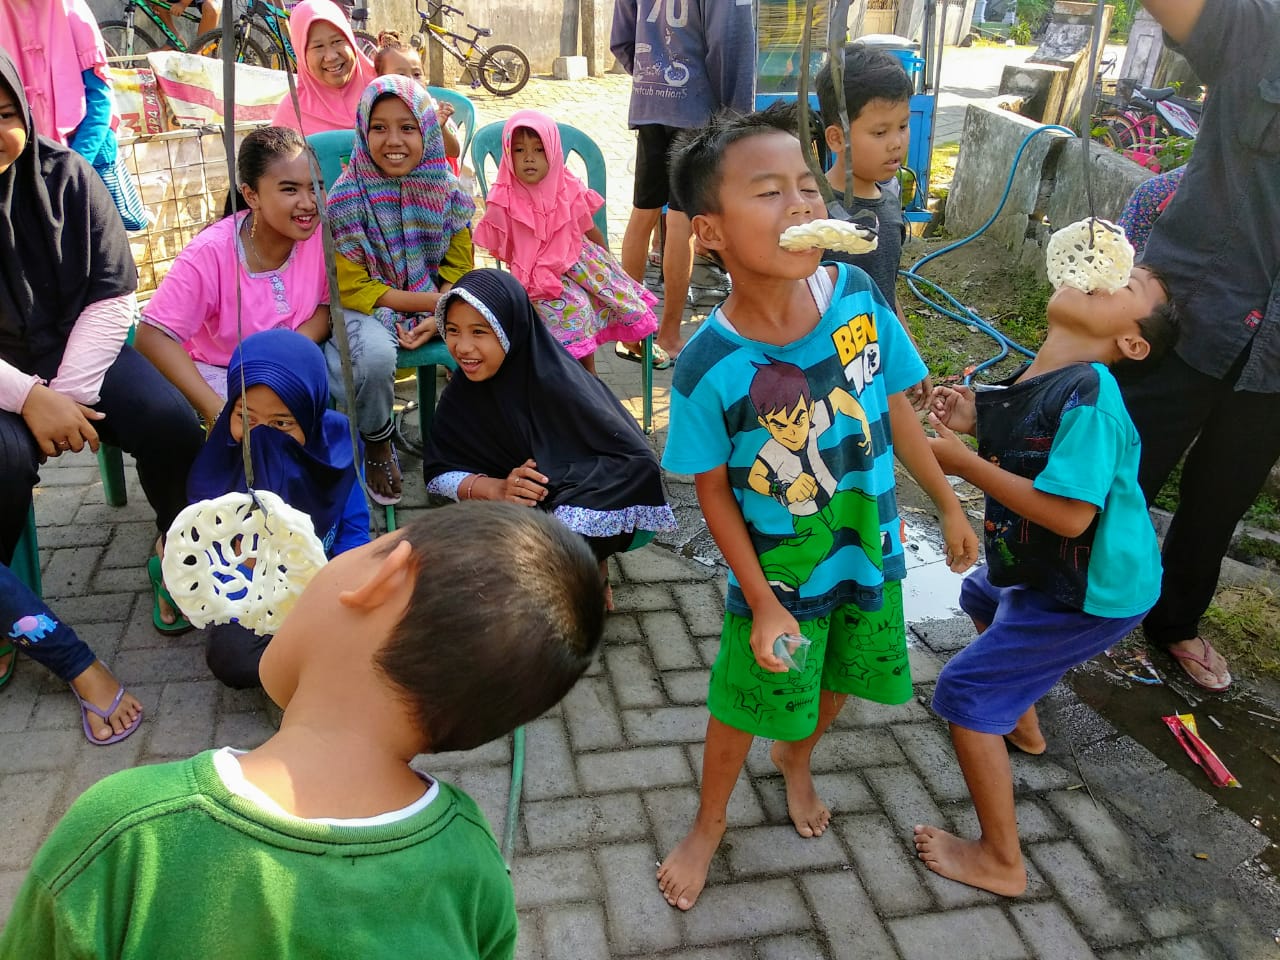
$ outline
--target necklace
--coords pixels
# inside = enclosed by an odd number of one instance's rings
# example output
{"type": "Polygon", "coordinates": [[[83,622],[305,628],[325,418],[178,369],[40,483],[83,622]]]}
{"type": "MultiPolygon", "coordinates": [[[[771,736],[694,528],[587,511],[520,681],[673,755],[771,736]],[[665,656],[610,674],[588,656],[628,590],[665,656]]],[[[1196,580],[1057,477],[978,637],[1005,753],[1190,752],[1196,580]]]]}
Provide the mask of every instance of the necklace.
{"type": "Polygon", "coordinates": [[[256,273],[277,271],[283,262],[270,266],[257,248],[252,226],[256,225],[256,213],[251,213],[244,222],[241,229],[244,237],[247,241],[246,253],[252,253],[253,260],[257,261],[257,269],[253,269],[253,265],[250,263],[251,271],[256,273]]]}

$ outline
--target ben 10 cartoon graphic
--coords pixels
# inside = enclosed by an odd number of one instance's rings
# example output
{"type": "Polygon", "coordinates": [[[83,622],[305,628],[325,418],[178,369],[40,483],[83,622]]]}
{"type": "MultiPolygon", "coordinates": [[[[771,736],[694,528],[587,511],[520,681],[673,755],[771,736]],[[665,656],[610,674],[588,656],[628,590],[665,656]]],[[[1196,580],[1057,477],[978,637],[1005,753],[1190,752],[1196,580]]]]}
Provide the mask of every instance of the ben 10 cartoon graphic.
{"type": "MultiPolygon", "coordinates": [[[[748,477],[748,485],[759,494],[773,498],[790,512],[795,533],[759,555],[762,569],[771,585],[789,593],[797,590],[830,554],[838,539],[858,544],[876,570],[883,569],[884,544],[881,539],[877,498],[861,490],[838,488],[838,480],[824,458],[822,439],[843,417],[853,421],[861,433],[854,441],[870,467],[873,450],[870,425],[860,401],[848,390],[837,385],[824,397],[814,400],[806,373],[794,364],[774,360],[753,366],[757,369],[748,392],[759,423],[770,435],[757,454],[748,477]]],[[[835,434],[828,441],[839,441],[835,434]]]]}

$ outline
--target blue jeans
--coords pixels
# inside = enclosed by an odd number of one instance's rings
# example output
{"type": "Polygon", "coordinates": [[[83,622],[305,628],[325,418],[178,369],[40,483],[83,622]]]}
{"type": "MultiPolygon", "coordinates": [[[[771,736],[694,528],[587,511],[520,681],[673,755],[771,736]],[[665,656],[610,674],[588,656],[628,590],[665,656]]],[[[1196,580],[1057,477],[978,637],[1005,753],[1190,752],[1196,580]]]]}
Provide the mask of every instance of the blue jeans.
{"type": "Polygon", "coordinates": [[[12,642],[28,656],[48,669],[65,682],[69,683],[95,662],[96,658],[92,651],[69,626],[59,621],[41,599],[16,577],[7,566],[0,565],[0,643],[12,642]]]}
{"type": "Polygon", "coordinates": [[[397,357],[397,343],[395,338],[375,317],[344,309],[352,363],[355,394],[354,403],[347,403],[336,336],[331,336],[323,345],[328,371],[330,392],[335,403],[351,415],[361,435],[367,440],[382,441],[390,437],[395,385],[394,381],[397,357]]]}

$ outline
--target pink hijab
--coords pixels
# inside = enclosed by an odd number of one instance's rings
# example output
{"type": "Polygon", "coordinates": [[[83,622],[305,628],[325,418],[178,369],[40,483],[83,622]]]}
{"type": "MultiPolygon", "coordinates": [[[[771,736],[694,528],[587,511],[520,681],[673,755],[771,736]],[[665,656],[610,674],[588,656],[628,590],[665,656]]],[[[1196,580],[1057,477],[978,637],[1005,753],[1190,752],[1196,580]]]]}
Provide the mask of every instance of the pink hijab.
{"type": "MultiPolygon", "coordinates": [[[[65,146],[86,115],[85,87],[81,73],[92,69],[108,84],[105,47],[94,17],[84,0],[0,0],[0,44],[12,55],[23,82],[35,130],[65,146]]],[[[113,129],[118,121],[113,117],[113,129]]]]}
{"type": "Polygon", "coordinates": [[[287,94],[279,105],[271,123],[300,130],[305,135],[328,130],[349,130],[354,128],[357,105],[366,87],[377,76],[372,61],[357,49],[351,27],[342,10],[331,0],[302,0],[290,14],[290,40],[298,60],[297,82],[301,119],[300,128],[291,98],[287,94]],[[335,89],[310,72],[306,60],[306,48],[311,28],[317,21],[332,25],[345,36],[356,57],[355,71],[344,88],[335,89]]]}
{"type": "Polygon", "coordinates": [[[563,295],[563,274],[580,256],[584,234],[593,227],[592,214],[605,203],[600,194],[585,185],[565,167],[558,124],[549,116],[534,110],[521,110],[509,117],[503,128],[503,156],[493,185],[488,194],[484,219],[474,228],[473,241],[510,266],[511,272],[535,300],[555,299],[563,295]],[[535,185],[527,185],[515,175],[512,164],[512,138],[518,128],[532,129],[542,141],[549,168],[545,177],[535,185]]]}

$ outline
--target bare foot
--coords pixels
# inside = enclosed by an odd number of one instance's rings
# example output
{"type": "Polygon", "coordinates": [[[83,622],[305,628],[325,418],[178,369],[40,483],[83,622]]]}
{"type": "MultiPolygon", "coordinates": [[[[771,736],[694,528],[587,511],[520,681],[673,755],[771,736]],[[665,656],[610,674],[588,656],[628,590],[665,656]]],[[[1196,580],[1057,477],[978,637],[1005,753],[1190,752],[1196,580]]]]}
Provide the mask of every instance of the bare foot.
{"type": "Polygon", "coordinates": [[[710,862],[725,832],[725,823],[723,819],[716,824],[707,827],[696,821],[689,833],[668,856],[659,867],[656,874],[660,890],[669,904],[686,911],[693,907],[705,885],[710,862]]]}
{"type": "Polygon", "coordinates": [[[1026,887],[1026,872],[1020,850],[1014,862],[1004,862],[980,841],[965,840],[935,827],[917,825],[914,829],[914,840],[919,857],[931,871],[950,879],[1004,896],[1015,897],[1023,893],[1026,887]]]}
{"type": "MultiPolygon", "coordinates": [[[[166,624],[174,624],[178,618],[178,613],[173,606],[162,596],[156,596],[156,604],[159,610],[161,621],[166,624]]],[[[155,551],[157,556],[163,560],[164,541],[162,537],[156,540],[155,551]]],[[[111,696],[106,702],[108,706],[116,690],[112,689],[111,696]]],[[[100,706],[95,701],[95,706],[100,706]]]]}
{"type": "Polygon", "coordinates": [[[7,673],[11,661],[16,655],[16,647],[5,654],[0,654],[0,677],[2,677],[7,673]]]}
{"type": "Polygon", "coordinates": [[[805,838],[819,837],[824,833],[830,821],[830,811],[818,795],[807,759],[797,763],[788,756],[791,751],[785,742],[775,741],[771,749],[770,758],[783,776],[786,787],[788,812],[799,835],[805,838]]]}
{"type": "Polygon", "coordinates": [[[614,612],[615,608],[608,568],[607,561],[601,561],[600,568],[604,588],[605,610],[610,613],[614,612]]]}
{"type": "Polygon", "coordinates": [[[375,442],[366,441],[365,448],[366,480],[371,490],[388,501],[398,501],[402,493],[402,476],[391,446],[391,440],[375,442]]]}
{"type": "Polygon", "coordinates": [[[1037,756],[1043,754],[1048,747],[1038,724],[1038,719],[1033,706],[1022,716],[1013,730],[1005,736],[1006,741],[1018,750],[1029,755],[1037,756]]]}
{"type": "MultiPolygon", "coordinates": [[[[101,661],[97,661],[71,681],[71,686],[81,698],[101,710],[108,709],[120,688],[119,682],[101,661]]],[[[123,732],[138,722],[142,709],[140,702],[133,696],[126,692],[116,709],[105,720],[88,711],[89,724],[95,738],[102,740],[123,732]]]]}

